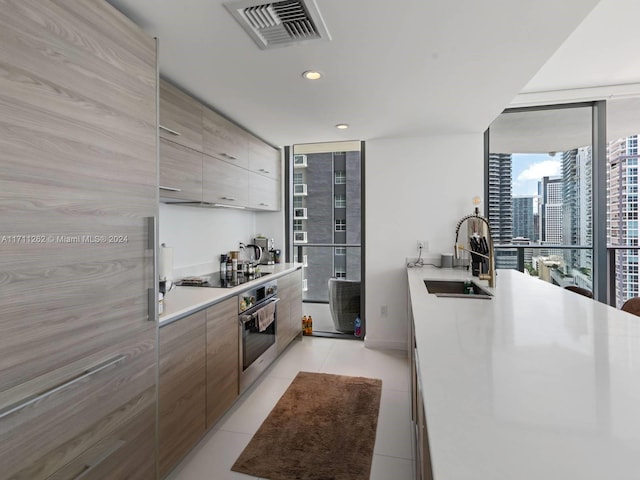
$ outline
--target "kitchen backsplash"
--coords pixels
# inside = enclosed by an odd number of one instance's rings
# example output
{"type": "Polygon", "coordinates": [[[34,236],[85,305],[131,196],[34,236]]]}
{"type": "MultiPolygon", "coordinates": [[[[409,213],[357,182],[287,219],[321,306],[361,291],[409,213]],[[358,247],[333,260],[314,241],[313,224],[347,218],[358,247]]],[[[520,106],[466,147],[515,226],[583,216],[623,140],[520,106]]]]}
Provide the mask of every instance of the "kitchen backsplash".
{"type": "Polygon", "coordinates": [[[205,208],[160,204],[159,217],[159,241],[173,248],[173,275],[175,279],[190,275],[199,275],[219,270],[219,254],[233,250],[238,250],[239,242],[250,243],[256,232],[256,216],[261,214],[252,211],[248,211],[218,208],[205,208]]]}

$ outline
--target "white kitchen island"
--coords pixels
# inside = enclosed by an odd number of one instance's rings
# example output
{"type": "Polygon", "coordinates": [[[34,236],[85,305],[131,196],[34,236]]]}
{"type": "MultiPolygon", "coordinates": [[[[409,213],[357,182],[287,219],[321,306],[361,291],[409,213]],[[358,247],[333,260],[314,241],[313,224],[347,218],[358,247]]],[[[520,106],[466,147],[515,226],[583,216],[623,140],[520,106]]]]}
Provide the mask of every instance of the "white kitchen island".
{"type": "Polygon", "coordinates": [[[423,279],[469,278],[467,271],[426,267],[408,269],[409,302],[415,327],[415,337],[434,480],[640,480],[640,318],[515,271],[499,270],[492,300],[436,297],[426,291],[423,279]]]}

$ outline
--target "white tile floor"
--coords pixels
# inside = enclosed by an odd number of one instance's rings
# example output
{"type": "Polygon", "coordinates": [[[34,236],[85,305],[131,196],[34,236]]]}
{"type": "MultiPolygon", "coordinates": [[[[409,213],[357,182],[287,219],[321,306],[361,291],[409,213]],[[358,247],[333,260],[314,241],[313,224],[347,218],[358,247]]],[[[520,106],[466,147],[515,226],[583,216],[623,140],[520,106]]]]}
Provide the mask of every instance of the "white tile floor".
{"type": "Polygon", "coordinates": [[[370,480],[411,480],[413,457],[411,446],[409,383],[408,361],[404,352],[374,350],[365,348],[363,342],[339,339],[303,337],[302,341],[295,341],[276,361],[255,384],[242,395],[231,409],[201,441],[169,476],[168,480],[247,480],[255,478],[242,474],[231,472],[230,468],[299,371],[306,371],[370,377],[382,379],[382,395],[370,480]]]}
{"type": "Polygon", "coordinates": [[[313,331],[336,332],[331,316],[328,304],[312,303],[307,303],[303,302],[303,315],[312,315],[313,321],[313,331]]]}

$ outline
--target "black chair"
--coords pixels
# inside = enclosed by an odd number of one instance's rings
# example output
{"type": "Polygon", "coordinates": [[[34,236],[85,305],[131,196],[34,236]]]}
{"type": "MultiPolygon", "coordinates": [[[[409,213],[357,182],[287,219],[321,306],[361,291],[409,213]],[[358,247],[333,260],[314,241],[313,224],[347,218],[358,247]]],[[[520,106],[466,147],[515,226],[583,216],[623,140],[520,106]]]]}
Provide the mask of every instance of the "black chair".
{"type": "Polygon", "coordinates": [[[640,297],[633,297],[624,302],[621,308],[621,310],[632,314],[640,317],[640,297]]]}
{"type": "Polygon", "coordinates": [[[356,318],[360,313],[360,298],[361,282],[358,281],[330,278],[328,282],[329,294],[329,304],[335,330],[342,332],[354,333],[354,322],[356,318]]]}

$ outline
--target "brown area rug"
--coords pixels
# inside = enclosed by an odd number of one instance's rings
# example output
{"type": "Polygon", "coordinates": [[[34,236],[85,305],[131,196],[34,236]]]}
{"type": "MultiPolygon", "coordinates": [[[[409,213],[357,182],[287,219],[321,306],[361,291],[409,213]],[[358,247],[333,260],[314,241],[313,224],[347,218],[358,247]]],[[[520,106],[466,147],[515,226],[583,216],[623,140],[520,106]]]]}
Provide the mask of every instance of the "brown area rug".
{"type": "Polygon", "coordinates": [[[380,401],[382,381],[377,379],[304,372],[299,372],[231,469],[241,473],[273,480],[368,480],[370,475],[380,401]]]}

